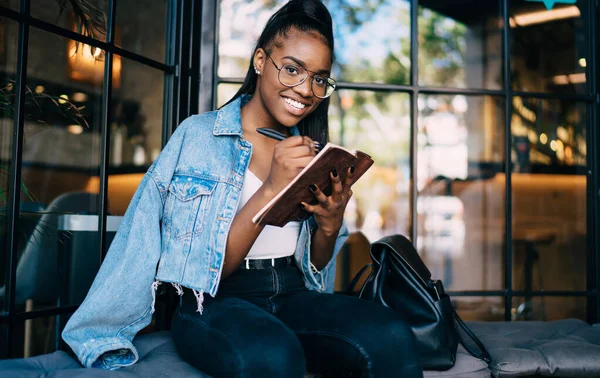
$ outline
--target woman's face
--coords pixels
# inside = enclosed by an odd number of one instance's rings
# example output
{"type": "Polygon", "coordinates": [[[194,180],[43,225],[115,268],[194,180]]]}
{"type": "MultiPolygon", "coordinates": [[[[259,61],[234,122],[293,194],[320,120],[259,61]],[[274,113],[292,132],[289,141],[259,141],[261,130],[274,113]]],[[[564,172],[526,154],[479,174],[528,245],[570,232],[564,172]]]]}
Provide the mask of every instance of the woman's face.
{"type": "Polygon", "coordinates": [[[311,89],[312,75],[318,75],[322,77],[329,77],[331,69],[331,52],[321,36],[315,33],[307,33],[292,29],[288,34],[287,38],[280,37],[273,45],[269,57],[264,50],[259,49],[254,56],[255,67],[261,72],[257,84],[257,91],[268,113],[282,126],[291,127],[297,124],[317,108],[323,100],[313,95],[311,89]],[[309,71],[309,75],[302,84],[292,87],[285,86],[278,79],[279,72],[275,65],[281,69],[285,64],[292,64],[297,67],[301,67],[309,71]]]}

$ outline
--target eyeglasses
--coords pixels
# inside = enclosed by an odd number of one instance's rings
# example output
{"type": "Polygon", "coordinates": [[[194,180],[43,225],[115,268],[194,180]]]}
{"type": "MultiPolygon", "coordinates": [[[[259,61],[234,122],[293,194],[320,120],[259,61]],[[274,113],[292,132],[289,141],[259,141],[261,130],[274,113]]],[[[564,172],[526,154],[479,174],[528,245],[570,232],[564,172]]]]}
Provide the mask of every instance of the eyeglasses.
{"type": "Polygon", "coordinates": [[[294,87],[303,84],[309,76],[311,77],[311,85],[310,85],[312,94],[317,97],[323,99],[329,97],[335,90],[336,86],[336,82],[333,78],[316,75],[310,75],[308,70],[301,66],[296,64],[283,64],[281,68],[277,66],[277,65],[268,53],[265,55],[267,55],[275,67],[278,71],[278,78],[281,84],[287,87],[294,87]]]}

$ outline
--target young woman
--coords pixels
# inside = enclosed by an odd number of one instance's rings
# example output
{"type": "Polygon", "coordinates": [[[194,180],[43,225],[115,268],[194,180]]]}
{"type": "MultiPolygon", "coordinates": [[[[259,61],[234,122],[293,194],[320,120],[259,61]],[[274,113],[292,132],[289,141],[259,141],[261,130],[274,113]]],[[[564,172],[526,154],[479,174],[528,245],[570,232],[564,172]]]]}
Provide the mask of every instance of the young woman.
{"type": "Polygon", "coordinates": [[[220,110],[192,117],[183,122],[141,182],[88,296],[66,326],[63,336],[85,366],[113,369],[135,363],[139,357],[131,339],[151,321],[156,287],[161,283],[170,282],[183,297],[173,317],[172,336],[182,359],[213,377],[303,377],[307,371],[329,376],[400,377],[407,378],[423,376],[410,326],[393,310],[354,297],[332,294],[335,271],[335,257],[348,235],[342,216],[351,194],[352,167],[343,183],[335,169],[330,174],[333,190],[329,197],[313,184],[312,188],[317,204],[300,204],[311,218],[301,222],[291,222],[282,228],[254,225],[251,217],[296,176],[315,156],[315,141],[326,143],[328,99],[336,85],[330,77],[334,47],[331,16],[320,0],[292,0],[271,17],[257,43],[244,84],[234,98],[220,110]],[[282,142],[275,141],[255,132],[258,127],[271,127],[290,136],[282,142]]]}

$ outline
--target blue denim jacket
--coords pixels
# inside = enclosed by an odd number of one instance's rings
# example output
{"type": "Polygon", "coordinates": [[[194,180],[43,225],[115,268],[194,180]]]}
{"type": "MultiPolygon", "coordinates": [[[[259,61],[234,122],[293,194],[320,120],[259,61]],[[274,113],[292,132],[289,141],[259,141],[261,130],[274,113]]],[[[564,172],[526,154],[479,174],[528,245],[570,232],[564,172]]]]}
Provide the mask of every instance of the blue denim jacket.
{"type": "MultiPolygon", "coordinates": [[[[243,138],[240,108],[250,99],[245,96],[216,111],[189,117],[178,127],[157,159],[144,176],[130,204],[119,229],[85,300],[69,320],[62,334],[63,339],[68,343],[84,366],[114,369],[136,363],[139,354],[131,342],[136,333],[150,323],[154,309],[155,290],[160,283],[171,283],[181,295],[181,286],[193,289],[201,313],[204,292],[215,297],[222,271],[227,236],[240,199],[244,177],[252,155],[252,145],[243,138]]],[[[323,270],[317,271],[310,262],[310,237],[317,225],[311,217],[302,224],[295,253],[295,261],[303,274],[306,286],[310,289],[327,292],[333,292],[335,269],[335,257],[348,236],[347,228],[343,226],[336,241],[334,257],[323,270]]],[[[298,134],[297,128],[292,128],[292,134],[298,134]]]]}

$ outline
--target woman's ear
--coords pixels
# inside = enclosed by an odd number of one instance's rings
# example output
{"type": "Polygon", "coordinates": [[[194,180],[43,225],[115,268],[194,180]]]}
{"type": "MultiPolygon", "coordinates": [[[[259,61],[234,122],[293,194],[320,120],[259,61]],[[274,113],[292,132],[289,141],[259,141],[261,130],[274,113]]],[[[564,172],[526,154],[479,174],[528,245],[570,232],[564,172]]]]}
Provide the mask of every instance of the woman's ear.
{"type": "Polygon", "coordinates": [[[263,71],[265,63],[266,55],[265,51],[261,48],[258,48],[255,52],[253,59],[253,64],[255,71],[257,75],[261,75],[263,71]]]}

